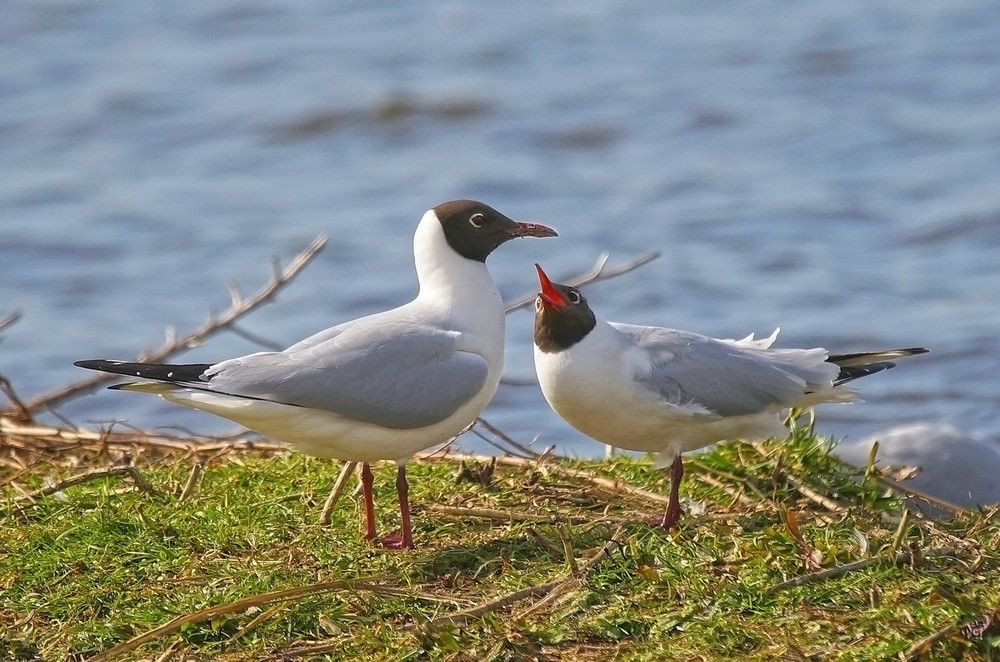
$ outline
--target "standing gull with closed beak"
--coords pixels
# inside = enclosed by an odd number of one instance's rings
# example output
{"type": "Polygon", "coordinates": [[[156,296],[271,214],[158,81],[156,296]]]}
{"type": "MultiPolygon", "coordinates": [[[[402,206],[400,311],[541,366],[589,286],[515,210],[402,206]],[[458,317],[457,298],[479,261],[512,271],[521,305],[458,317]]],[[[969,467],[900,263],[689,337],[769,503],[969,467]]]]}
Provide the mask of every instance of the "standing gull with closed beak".
{"type": "Polygon", "coordinates": [[[157,394],[170,402],[215,414],[282,441],[307,454],[361,462],[367,541],[376,538],[370,462],[390,459],[398,464],[396,484],[401,514],[401,532],[380,539],[387,548],[413,548],[405,464],[416,452],[451,439],[472,424],[496,392],[503,368],[505,328],[504,304],[484,262],[498,246],[517,237],[556,237],[555,231],[541,224],[516,222],[481,202],[457,200],[441,204],[423,214],[412,240],[419,290],[415,299],[395,309],[352,320],[320,332],[278,352],[260,352],[215,363],[166,365],[103,360],[77,361],[76,366],[140,378],[111,388],[157,394]]]}

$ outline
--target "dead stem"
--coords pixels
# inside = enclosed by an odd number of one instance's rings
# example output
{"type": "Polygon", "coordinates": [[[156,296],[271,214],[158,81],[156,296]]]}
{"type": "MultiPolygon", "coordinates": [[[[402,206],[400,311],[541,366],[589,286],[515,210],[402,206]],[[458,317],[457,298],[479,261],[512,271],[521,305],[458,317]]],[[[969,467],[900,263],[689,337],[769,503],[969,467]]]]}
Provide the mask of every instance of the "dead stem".
{"type": "Polygon", "coordinates": [[[330,581],[320,582],[301,587],[273,591],[240,599],[236,601],[215,606],[180,616],[157,628],[152,629],[97,655],[88,658],[85,662],[102,662],[131,651],[146,643],[178,631],[184,626],[202,622],[222,615],[242,612],[250,608],[277,601],[288,601],[308,596],[337,591],[367,591],[378,592],[382,587],[381,582],[392,580],[391,576],[383,575],[356,580],[330,581]]]}
{"type": "MultiPolygon", "coordinates": [[[[610,279],[630,272],[660,257],[660,251],[652,251],[612,269],[607,269],[606,264],[610,255],[606,250],[599,255],[593,267],[588,271],[560,281],[571,286],[578,287],[598,281],[610,279]]],[[[533,291],[518,297],[507,303],[505,310],[508,313],[532,304],[537,294],[533,291]]]]}
{"type": "MultiPolygon", "coordinates": [[[[274,297],[279,290],[286,285],[320,252],[327,242],[327,236],[319,235],[282,270],[276,260],[272,262],[272,278],[260,289],[248,298],[237,296],[231,289],[232,301],[230,307],[220,315],[210,314],[208,320],[200,327],[180,338],[172,338],[170,333],[166,342],[156,350],[141,353],[136,360],[143,362],[161,362],[181,351],[198,345],[215,333],[228,327],[239,319],[274,297]]],[[[89,392],[117,378],[117,376],[101,373],[36,397],[26,404],[27,410],[33,413],[89,392]]]]}
{"type": "MultiPolygon", "coordinates": [[[[887,562],[896,565],[910,564],[915,558],[911,551],[898,552],[893,558],[879,557],[873,557],[799,576],[793,578],[768,587],[764,592],[770,594],[812,582],[834,578],[853,572],[865,569],[873,565],[887,562]]],[[[955,555],[958,551],[953,548],[934,548],[922,551],[921,556],[925,558],[955,555]]]]}
{"type": "Polygon", "coordinates": [[[178,498],[178,501],[183,502],[192,496],[198,481],[203,471],[204,467],[203,462],[195,462],[187,480],[178,498]]]}
{"type": "Polygon", "coordinates": [[[485,614],[501,610],[524,599],[535,597],[540,597],[544,598],[555,591],[565,592],[573,584],[582,578],[601,561],[607,557],[613,549],[621,545],[619,538],[625,529],[620,526],[597,554],[590,558],[586,563],[579,567],[578,573],[570,572],[568,577],[558,580],[547,582],[523,589],[469,609],[463,610],[453,614],[436,618],[425,624],[425,628],[434,628],[447,625],[460,626],[485,614]]]}
{"type": "Polygon", "coordinates": [[[131,467],[115,467],[113,468],[94,470],[72,476],[52,485],[48,486],[27,494],[24,499],[25,502],[32,503],[36,503],[40,498],[54,494],[74,486],[93,480],[115,476],[133,475],[130,469],[135,470],[131,467]]]}
{"type": "Polygon", "coordinates": [[[325,526],[330,524],[333,510],[346,487],[349,480],[353,474],[357,465],[357,462],[345,462],[338,477],[325,502],[319,520],[320,525],[325,526]]]}

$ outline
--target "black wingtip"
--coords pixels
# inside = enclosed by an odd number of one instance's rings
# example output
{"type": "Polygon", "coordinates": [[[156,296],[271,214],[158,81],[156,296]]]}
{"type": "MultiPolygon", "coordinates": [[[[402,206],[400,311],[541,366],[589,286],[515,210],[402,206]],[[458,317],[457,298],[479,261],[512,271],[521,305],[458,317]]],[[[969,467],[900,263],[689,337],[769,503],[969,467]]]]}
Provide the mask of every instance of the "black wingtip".
{"type": "Polygon", "coordinates": [[[842,354],[829,356],[827,361],[836,365],[840,368],[840,373],[834,382],[835,386],[863,377],[890,369],[896,366],[895,361],[901,358],[927,353],[928,349],[921,347],[910,347],[883,351],[842,354]]]}
{"type": "Polygon", "coordinates": [[[834,382],[834,386],[838,386],[847,382],[890,369],[897,365],[893,362],[886,361],[882,362],[873,363],[862,366],[842,367],[838,377],[834,382]]]}
{"type": "Polygon", "coordinates": [[[202,376],[214,364],[157,364],[96,359],[75,361],[74,365],[82,368],[96,370],[109,373],[167,382],[202,382],[208,380],[202,376]]]}
{"type": "Polygon", "coordinates": [[[72,365],[83,368],[95,370],[105,370],[106,365],[115,362],[111,361],[98,359],[92,360],[82,360],[74,361],[72,365]]]}

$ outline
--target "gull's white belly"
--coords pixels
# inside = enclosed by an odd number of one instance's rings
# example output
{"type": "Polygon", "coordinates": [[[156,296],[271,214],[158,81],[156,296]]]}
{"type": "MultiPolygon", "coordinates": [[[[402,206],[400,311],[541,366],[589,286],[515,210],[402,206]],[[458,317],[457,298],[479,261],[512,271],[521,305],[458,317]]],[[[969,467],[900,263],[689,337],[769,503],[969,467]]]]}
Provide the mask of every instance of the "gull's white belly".
{"type": "Polygon", "coordinates": [[[370,423],[355,421],[321,410],[192,390],[177,390],[163,393],[162,397],[170,402],[208,412],[236,422],[256,432],[286,443],[309,455],[359,462],[390,460],[403,463],[419,451],[447,441],[459,434],[473,422],[495,393],[499,380],[492,377],[477,395],[447,418],[429,426],[410,429],[392,429],[370,423]]]}
{"type": "Polygon", "coordinates": [[[723,417],[672,404],[636,380],[635,356],[610,351],[600,344],[588,347],[586,338],[569,351],[545,353],[535,348],[536,371],[543,394],[553,410],[577,430],[603,443],[624,449],[661,454],[660,462],[670,462],[676,454],[706,446],[723,440],[739,438],[763,438],[785,434],[785,430],[775,412],[766,412],[743,416],[723,417]]]}

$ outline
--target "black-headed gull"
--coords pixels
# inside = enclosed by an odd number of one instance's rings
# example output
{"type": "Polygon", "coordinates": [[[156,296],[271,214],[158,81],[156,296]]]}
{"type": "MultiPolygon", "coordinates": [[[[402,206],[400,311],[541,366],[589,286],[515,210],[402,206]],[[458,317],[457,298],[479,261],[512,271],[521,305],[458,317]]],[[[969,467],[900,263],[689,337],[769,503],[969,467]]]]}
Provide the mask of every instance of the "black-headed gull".
{"type": "Polygon", "coordinates": [[[771,349],[778,331],[766,339],[720,340],[675,329],[606,322],[597,318],[577,288],[551,282],[541,268],[536,264],[541,290],[535,302],[534,335],[534,362],[541,389],[551,408],[576,429],[601,442],[625,449],[658,453],[657,466],[671,466],[671,485],[668,505],[658,525],[670,529],[680,516],[678,489],[683,473],[681,453],[729,439],[760,439],[787,435],[779,414],[783,409],[854,400],[855,393],[841,384],[894,366],[891,360],[928,351],[918,348],[830,356],[825,349],[771,349]]]}
{"type": "Polygon", "coordinates": [[[414,300],[395,309],[350,321],[317,333],[280,352],[261,352],[210,364],[149,364],[101,360],[79,361],[74,365],[144,379],[111,387],[156,394],[171,402],[219,415],[312,455],[361,462],[367,540],[376,538],[369,462],[393,459],[398,465],[396,482],[401,514],[401,533],[381,539],[386,547],[413,548],[404,464],[418,451],[451,439],[471,425],[495,393],[503,370],[505,327],[504,305],[484,262],[493,250],[512,238],[557,236],[553,230],[540,224],[516,222],[481,202],[455,199],[425,212],[416,229],[412,245],[420,291],[414,300]]]}

